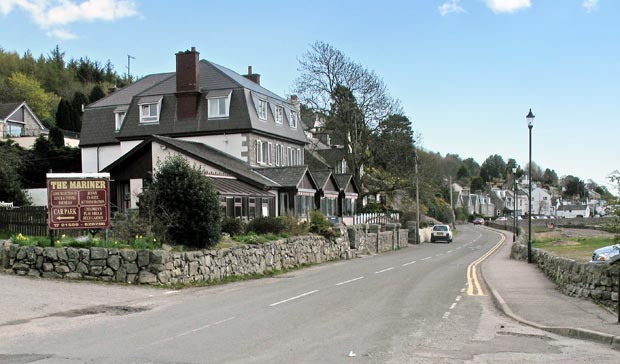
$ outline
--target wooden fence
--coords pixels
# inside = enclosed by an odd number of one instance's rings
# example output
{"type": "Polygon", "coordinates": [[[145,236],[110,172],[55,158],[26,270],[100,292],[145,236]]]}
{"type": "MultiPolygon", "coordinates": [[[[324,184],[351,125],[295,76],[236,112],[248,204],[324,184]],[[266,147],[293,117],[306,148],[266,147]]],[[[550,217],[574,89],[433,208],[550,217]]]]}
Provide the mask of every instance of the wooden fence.
{"type": "MultiPolygon", "coordinates": [[[[7,208],[0,207],[0,229],[12,233],[17,234],[21,233],[27,236],[49,236],[48,219],[48,211],[46,206],[27,206],[23,207],[7,208]]],[[[80,229],[72,229],[70,230],[51,230],[54,236],[66,235],[69,236],[80,236],[88,234],[88,230],[80,229]]]]}

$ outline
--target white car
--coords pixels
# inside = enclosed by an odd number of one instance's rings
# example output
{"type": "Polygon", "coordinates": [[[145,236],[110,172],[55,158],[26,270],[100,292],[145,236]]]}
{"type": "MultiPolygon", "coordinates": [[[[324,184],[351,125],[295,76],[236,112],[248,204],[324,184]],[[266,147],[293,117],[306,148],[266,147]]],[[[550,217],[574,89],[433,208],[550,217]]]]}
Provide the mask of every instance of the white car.
{"type": "Polygon", "coordinates": [[[497,222],[502,222],[507,221],[507,218],[503,216],[499,216],[501,217],[498,217],[494,220],[497,222]]]}
{"type": "Polygon", "coordinates": [[[448,243],[452,242],[453,236],[452,232],[449,225],[434,225],[431,231],[431,242],[444,241],[448,243]]]}

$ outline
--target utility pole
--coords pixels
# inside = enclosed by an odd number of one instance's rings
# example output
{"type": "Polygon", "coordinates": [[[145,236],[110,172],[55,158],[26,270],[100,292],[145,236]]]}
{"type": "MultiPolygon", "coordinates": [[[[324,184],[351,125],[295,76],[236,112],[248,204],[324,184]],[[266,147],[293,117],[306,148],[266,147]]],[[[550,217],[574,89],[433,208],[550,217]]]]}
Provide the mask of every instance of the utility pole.
{"type": "Polygon", "coordinates": [[[131,76],[130,67],[131,59],[136,59],[136,58],[130,55],[127,55],[127,67],[128,73],[127,71],[128,79],[129,80],[131,80],[131,76]]]}
{"type": "Polygon", "coordinates": [[[449,180],[450,196],[451,216],[452,227],[454,230],[455,226],[455,217],[453,201],[453,191],[452,178],[453,177],[449,176],[449,180]]]}
{"type": "Polygon", "coordinates": [[[416,244],[420,244],[420,236],[419,232],[420,228],[420,218],[419,197],[419,188],[418,167],[418,155],[416,151],[414,149],[415,165],[416,187],[416,244]]]}

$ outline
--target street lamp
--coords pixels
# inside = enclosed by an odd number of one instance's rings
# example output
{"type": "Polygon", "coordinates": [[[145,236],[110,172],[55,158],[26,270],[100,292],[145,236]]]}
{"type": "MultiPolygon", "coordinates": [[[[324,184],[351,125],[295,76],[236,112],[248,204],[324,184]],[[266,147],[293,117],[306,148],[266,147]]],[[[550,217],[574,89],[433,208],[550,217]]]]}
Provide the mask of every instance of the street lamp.
{"type": "Polygon", "coordinates": [[[513,176],[513,206],[514,204],[513,211],[513,223],[514,227],[513,234],[513,243],[514,241],[515,243],[518,230],[517,225],[517,195],[516,190],[517,184],[516,180],[517,176],[517,168],[515,167],[516,168],[512,168],[513,176]]]}
{"type": "Polygon", "coordinates": [[[531,245],[532,241],[531,223],[532,217],[532,207],[531,209],[532,201],[532,138],[532,133],[533,123],[535,116],[532,112],[530,107],[529,113],[526,118],[528,124],[529,134],[529,155],[528,178],[529,189],[528,200],[528,247],[527,251],[528,263],[532,263],[531,245]]]}
{"type": "Polygon", "coordinates": [[[419,198],[419,188],[418,167],[418,155],[416,150],[414,148],[414,156],[416,184],[416,244],[420,244],[420,236],[419,232],[420,222],[419,198]]]}

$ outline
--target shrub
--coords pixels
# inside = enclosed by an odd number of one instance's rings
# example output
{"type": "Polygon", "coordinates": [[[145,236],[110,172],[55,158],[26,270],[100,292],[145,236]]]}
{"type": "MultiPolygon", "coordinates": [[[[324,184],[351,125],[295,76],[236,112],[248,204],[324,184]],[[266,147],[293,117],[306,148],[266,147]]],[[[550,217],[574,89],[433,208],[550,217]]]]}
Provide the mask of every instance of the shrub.
{"type": "Polygon", "coordinates": [[[259,217],[250,221],[247,226],[247,232],[253,232],[257,234],[266,234],[268,233],[279,234],[284,231],[287,227],[285,220],[277,217],[259,217]]]}
{"type": "Polygon", "coordinates": [[[311,211],[311,220],[310,231],[314,233],[319,234],[327,238],[333,238],[336,236],[336,232],[333,230],[332,225],[326,217],[319,210],[311,211]]]}
{"type": "Polygon", "coordinates": [[[246,229],[246,225],[241,219],[229,217],[225,217],[222,221],[221,228],[223,233],[227,233],[231,236],[235,236],[244,234],[246,229]]]}
{"type": "Polygon", "coordinates": [[[140,197],[141,207],[150,221],[159,222],[161,226],[166,226],[164,237],[174,244],[186,244],[198,248],[211,247],[218,243],[221,235],[221,221],[218,195],[210,180],[200,170],[189,165],[188,161],[178,155],[168,159],[159,165],[151,184],[146,185],[140,197]]]}

